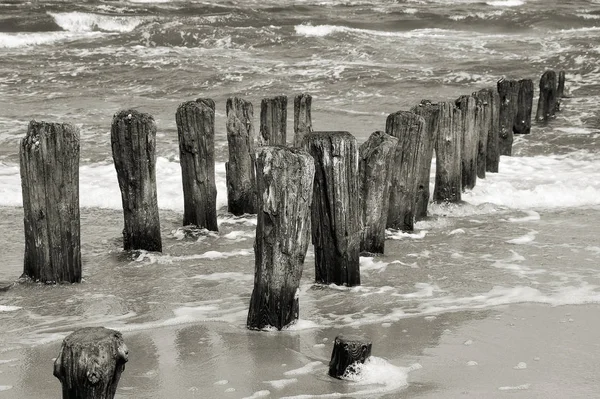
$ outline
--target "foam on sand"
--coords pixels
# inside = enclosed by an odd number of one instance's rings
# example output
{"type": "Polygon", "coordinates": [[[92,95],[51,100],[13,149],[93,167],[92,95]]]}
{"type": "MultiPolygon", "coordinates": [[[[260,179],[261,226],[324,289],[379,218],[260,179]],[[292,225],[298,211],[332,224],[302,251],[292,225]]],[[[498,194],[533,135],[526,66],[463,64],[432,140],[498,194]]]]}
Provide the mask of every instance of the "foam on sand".
{"type": "Polygon", "coordinates": [[[308,374],[312,373],[316,369],[324,367],[323,363],[320,361],[313,361],[299,368],[291,370],[289,370],[283,373],[286,376],[295,376],[308,374]]]}
{"type": "Polygon", "coordinates": [[[269,396],[271,391],[267,390],[256,391],[253,395],[246,397],[242,398],[244,399],[255,399],[269,396]]]}
{"type": "Polygon", "coordinates": [[[298,382],[298,378],[292,378],[288,379],[284,379],[267,381],[263,381],[264,383],[269,384],[274,388],[277,389],[282,389],[286,387],[287,386],[294,384],[298,382]]]}
{"type": "Polygon", "coordinates": [[[16,306],[0,305],[0,312],[10,312],[15,311],[21,309],[21,307],[16,306]]]}

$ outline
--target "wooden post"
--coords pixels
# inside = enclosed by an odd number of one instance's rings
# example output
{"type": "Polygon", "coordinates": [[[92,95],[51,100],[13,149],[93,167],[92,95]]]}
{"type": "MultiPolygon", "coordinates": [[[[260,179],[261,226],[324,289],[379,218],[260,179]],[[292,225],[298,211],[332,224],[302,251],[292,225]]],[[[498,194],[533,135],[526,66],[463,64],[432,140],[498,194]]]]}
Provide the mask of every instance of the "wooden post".
{"type": "Polygon", "coordinates": [[[287,96],[277,96],[272,98],[264,98],[261,102],[260,128],[259,141],[259,145],[286,145],[287,111],[287,96]]]}
{"type": "Polygon", "coordinates": [[[561,99],[565,97],[566,97],[565,88],[565,71],[561,70],[558,75],[557,92],[556,96],[557,100],[557,104],[556,111],[560,111],[561,99]]]}
{"type": "Polygon", "coordinates": [[[461,173],[461,145],[462,115],[460,110],[456,108],[453,102],[443,102],[439,104],[440,110],[438,129],[438,135],[435,148],[436,154],[436,174],[433,200],[437,202],[461,202],[461,186],[462,182],[461,173]]]}
{"type": "Polygon", "coordinates": [[[128,350],[120,332],[100,327],[88,327],[77,330],[64,339],[60,352],[54,363],[53,375],[60,380],[62,385],[63,399],[110,399],[114,398],[118,383],[128,358],[128,350]]]}
{"type": "Polygon", "coordinates": [[[387,223],[387,227],[407,231],[413,231],[414,223],[419,169],[425,145],[423,141],[428,140],[427,136],[424,118],[411,112],[405,111],[399,111],[388,116],[386,122],[386,133],[399,139],[395,152],[392,170],[392,175],[390,191],[390,199],[387,223]]]}
{"type": "Polygon", "coordinates": [[[479,91],[471,94],[478,100],[480,106],[479,111],[476,116],[476,124],[478,132],[477,175],[478,178],[485,178],[486,170],[487,156],[488,140],[492,126],[493,101],[492,96],[492,91],[488,89],[483,89],[479,91]]]}
{"type": "Polygon", "coordinates": [[[497,86],[500,99],[499,112],[499,122],[500,126],[499,137],[499,155],[512,155],[512,147],[514,136],[514,127],[518,109],[519,82],[515,80],[508,80],[502,79],[498,81],[497,86]]]}
{"type": "Polygon", "coordinates": [[[312,238],[315,254],[315,277],[317,283],[353,286],[360,284],[359,257],[361,230],[360,226],[358,180],[358,153],[356,139],[347,132],[311,132],[304,137],[303,146],[314,157],[316,167],[311,214],[312,238]]]}
{"type": "Polygon", "coordinates": [[[482,89],[480,93],[486,92],[486,94],[482,94],[482,98],[486,98],[489,105],[491,117],[491,123],[488,134],[486,153],[486,172],[497,173],[499,169],[499,161],[500,157],[499,150],[499,132],[500,128],[499,121],[499,115],[500,99],[499,94],[496,88],[492,88],[488,89],[482,89]]]}
{"type": "Polygon", "coordinates": [[[152,116],[135,110],[124,110],[114,115],[111,130],[111,138],[112,152],[122,198],[124,217],[123,241],[125,250],[135,250],[162,251],[162,246],[157,198],[155,169],[156,163],[155,145],[156,125],[152,116]]]}
{"type": "Polygon", "coordinates": [[[303,138],[306,134],[312,132],[312,120],[311,113],[312,95],[304,93],[303,94],[297,95],[294,100],[294,141],[293,143],[295,147],[302,147],[303,138]]]}
{"type": "Polygon", "coordinates": [[[362,228],[360,251],[372,253],[384,253],[386,223],[388,215],[389,200],[390,196],[389,191],[391,180],[393,162],[398,139],[380,131],[375,131],[359,149],[359,160],[360,208],[363,230],[362,228]]]}
{"type": "Polygon", "coordinates": [[[81,281],[82,273],[80,243],[79,176],[80,138],[78,129],[72,125],[31,121],[25,137],[20,141],[20,169],[23,200],[25,245],[24,260],[24,275],[35,281],[46,283],[58,283],[62,282],[73,283],[81,281]]]}
{"type": "Polygon", "coordinates": [[[419,159],[419,166],[417,187],[415,211],[415,221],[421,220],[427,217],[427,212],[430,195],[430,190],[429,186],[430,180],[431,167],[435,142],[438,135],[438,127],[440,110],[439,105],[428,100],[422,100],[419,104],[411,109],[412,112],[423,117],[426,122],[425,135],[422,141],[422,148],[418,150],[422,155],[419,159]]]}
{"type": "Polygon", "coordinates": [[[536,116],[536,122],[547,122],[550,118],[554,117],[557,107],[557,77],[555,71],[549,70],[543,74],[540,80],[539,87],[540,91],[536,116]]]}
{"type": "Polygon", "coordinates": [[[346,336],[338,335],[335,339],[329,366],[329,376],[336,378],[341,379],[351,373],[356,372],[356,364],[362,364],[371,356],[372,342],[361,337],[353,336],[346,336]]]}
{"type": "Polygon", "coordinates": [[[521,79],[519,82],[518,103],[518,107],[513,130],[515,134],[529,134],[531,129],[531,119],[533,103],[534,86],[531,79],[521,79]]]}
{"type": "Polygon", "coordinates": [[[273,326],[279,330],[297,320],[299,312],[298,295],[299,286],[304,261],[309,242],[310,226],[310,207],[313,196],[313,186],[315,167],[313,157],[303,149],[265,146],[258,149],[256,161],[256,173],[258,196],[258,208],[256,236],[254,245],[255,255],[255,276],[247,322],[248,329],[261,329],[273,326]]]}
{"type": "Polygon", "coordinates": [[[239,216],[246,213],[253,214],[257,212],[257,203],[254,160],[255,156],[255,137],[253,119],[253,104],[240,98],[234,97],[227,100],[226,108],[227,118],[227,134],[229,154],[229,160],[226,164],[226,174],[228,205],[228,211],[234,215],[239,216]]]}
{"type": "Polygon", "coordinates": [[[214,109],[207,105],[207,101],[189,101],[180,105],[176,112],[176,124],[177,124],[184,199],[184,211],[183,226],[192,225],[214,231],[218,231],[216,201],[217,192],[215,181],[214,116],[214,109]]]}
{"type": "Polygon", "coordinates": [[[197,103],[201,103],[210,108],[214,112],[216,108],[216,104],[215,104],[214,100],[213,100],[209,98],[197,98],[196,101],[197,103]]]}
{"type": "Polygon", "coordinates": [[[481,111],[481,107],[477,98],[469,95],[465,95],[458,98],[455,102],[456,106],[461,112],[462,125],[461,152],[461,171],[462,189],[472,189],[476,186],[477,172],[477,158],[478,152],[479,130],[477,125],[478,121],[478,115],[481,111]]]}

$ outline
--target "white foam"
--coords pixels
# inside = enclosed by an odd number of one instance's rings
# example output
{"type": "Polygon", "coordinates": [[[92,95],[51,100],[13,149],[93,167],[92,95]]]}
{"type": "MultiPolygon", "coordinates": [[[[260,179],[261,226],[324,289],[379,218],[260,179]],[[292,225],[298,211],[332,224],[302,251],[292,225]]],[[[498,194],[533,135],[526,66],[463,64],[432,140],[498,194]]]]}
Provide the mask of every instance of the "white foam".
{"type": "Polygon", "coordinates": [[[142,262],[147,261],[151,264],[157,263],[160,264],[171,264],[174,262],[202,259],[208,259],[212,260],[217,259],[224,259],[232,257],[253,255],[253,251],[249,250],[235,250],[230,252],[208,251],[201,254],[174,256],[167,254],[157,253],[144,251],[140,251],[140,253],[134,262],[142,262]]]}
{"type": "Polygon", "coordinates": [[[13,33],[0,32],[0,48],[20,48],[40,45],[53,43],[67,40],[71,40],[86,37],[93,37],[98,35],[98,33],[91,33],[86,35],[70,33],[71,32],[55,32],[13,33]]]}
{"type": "Polygon", "coordinates": [[[283,373],[286,376],[293,376],[309,374],[313,372],[315,370],[319,368],[322,368],[323,364],[321,361],[313,361],[299,368],[291,370],[289,370],[283,373]]]}
{"type": "Polygon", "coordinates": [[[290,379],[285,379],[266,381],[262,381],[265,383],[270,384],[273,388],[278,389],[282,389],[289,385],[294,384],[298,382],[298,378],[292,378],[290,379]]]}
{"type": "Polygon", "coordinates": [[[221,380],[214,382],[213,385],[224,385],[228,384],[228,380],[221,380]]]}
{"type": "Polygon", "coordinates": [[[534,221],[540,220],[540,215],[538,212],[531,210],[527,210],[523,211],[527,214],[527,216],[519,218],[509,218],[508,221],[514,223],[516,223],[534,221]]]}
{"type": "Polygon", "coordinates": [[[271,391],[267,390],[256,391],[253,395],[247,397],[241,398],[244,399],[255,399],[269,396],[271,391]]]}
{"type": "Polygon", "coordinates": [[[360,270],[363,271],[377,271],[380,273],[384,271],[389,263],[380,261],[375,261],[373,257],[360,257],[360,270]]]}
{"type": "Polygon", "coordinates": [[[536,237],[537,231],[531,231],[526,234],[522,236],[509,240],[506,241],[507,243],[519,245],[526,244],[528,244],[534,241],[536,237]]]}
{"type": "Polygon", "coordinates": [[[228,240],[242,241],[246,240],[248,238],[254,238],[255,236],[255,232],[253,231],[233,231],[224,235],[223,234],[223,238],[230,239],[228,240]]]}
{"type": "MultiPolygon", "coordinates": [[[[396,38],[446,38],[450,35],[456,35],[468,33],[464,31],[433,28],[423,29],[417,29],[409,31],[385,31],[365,29],[355,28],[339,25],[321,25],[301,24],[294,27],[296,34],[307,37],[324,37],[340,33],[369,36],[396,38]]],[[[469,34],[473,35],[473,31],[469,34]]]]}
{"type": "Polygon", "coordinates": [[[422,230],[417,233],[411,233],[398,230],[399,231],[388,229],[386,231],[386,239],[398,240],[402,240],[407,238],[419,240],[425,238],[428,232],[427,230],[422,230]]]}
{"type": "Polygon", "coordinates": [[[136,17],[129,17],[95,14],[91,13],[77,12],[56,13],[48,12],[59,26],[66,31],[73,32],[88,32],[100,30],[110,32],[130,32],[143,22],[143,19],[136,17]]]}
{"type": "Polygon", "coordinates": [[[0,359],[0,364],[5,364],[17,361],[19,359],[13,358],[11,359],[0,359]]]}
{"type": "Polygon", "coordinates": [[[210,274],[196,275],[190,278],[196,279],[214,281],[226,280],[243,281],[252,281],[254,278],[254,276],[250,274],[246,274],[237,272],[222,272],[220,273],[214,273],[210,274]]]}
{"type": "Polygon", "coordinates": [[[525,369],[527,368],[527,364],[524,362],[520,362],[515,366],[512,368],[515,369],[520,370],[525,369]]]}
{"type": "Polygon", "coordinates": [[[513,386],[503,386],[498,388],[499,390],[504,391],[512,391],[527,390],[530,388],[531,384],[521,384],[523,385],[513,386]]]}
{"type": "Polygon", "coordinates": [[[467,364],[467,366],[476,366],[479,364],[475,361],[468,361],[467,364]]]}
{"type": "Polygon", "coordinates": [[[0,385],[0,391],[4,391],[12,389],[14,387],[7,385],[0,385]]]}
{"type": "Polygon", "coordinates": [[[292,331],[300,331],[319,328],[323,327],[313,321],[309,320],[301,319],[297,319],[296,321],[284,327],[283,330],[292,331]]]}
{"type": "Polygon", "coordinates": [[[497,7],[514,7],[523,5],[525,2],[522,0],[499,0],[497,1],[490,1],[486,3],[486,4],[497,7]]]}
{"type": "Polygon", "coordinates": [[[15,311],[21,309],[21,307],[16,306],[0,305],[0,312],[10,312],[15,311]]]}

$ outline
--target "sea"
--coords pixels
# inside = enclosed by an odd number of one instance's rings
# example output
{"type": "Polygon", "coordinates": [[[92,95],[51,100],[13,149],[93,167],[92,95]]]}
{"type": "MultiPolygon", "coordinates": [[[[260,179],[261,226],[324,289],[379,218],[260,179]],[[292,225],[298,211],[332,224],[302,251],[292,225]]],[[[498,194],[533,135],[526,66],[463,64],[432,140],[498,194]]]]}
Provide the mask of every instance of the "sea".
{"type": "MultiPolygon", "coordinates": [[[[52,363],[65,336],[83,326],[104,326],[122,331],[131,354],[117,390],[117,398],[391,398],[598,397],[598,343],[559,366],[542,378],[531,369],[544,366],[544,347],[531,359],[485,369],[484,349],[474,350],[468,363],[448,360],[445,371],[430,372],[436,349],[456,340],[456,349],[473,350],[484,338],[470,327],[478,320],[499,320],[507,311],[547,317],[558,313],[565,324],[598,320],[600,306],[600,0],[515,0],[236,0],[218,1],[164,0],[0,0],[0,281],[16,282],[23,271],[23,216],[18,147],[30,120],[73,123],[81,134],[80,191],[83,283],[71,285],[16,284],[0,296],[0,398],[59,398],[60,382],[52,376],[52,363]],[[361,144],[375,130],[384,130],[387,114],[409,109],[423,99],[446,101],[495,85],[500,78],[534,80],[536,112],[539,78],[547,69],[565,70],[568,93],[557,116],[546,124],[534,123],[530,134],[515,137],[512,157],[502,156],[498,173],[490,173],[464,194],[462,204],[430,204],[428,218],[417,223],[413,232],[387,231],[386,255],[360,258],[362,285],[353,288],[314,284],[314,251],[309,248],[300,285],[300,321],[283,331],[248,331],[245,325],[254,276],[255,216],[234,217],[226,211],[225,162],[228,156],[225,123],[225,102],[232,95],[253,101],[256,131],[261,98],[279,95],[311,94],[313,129],[349,131],[361,144]],[[109,142],[112,115],[130,107],[153,115],[157,124],[157,185],[164,252],[123,252],[121,200],[109,142]],[[206,96],[216,101],[216,171],[219,232],[193,231],[182,227],[183,200],[175,115],[179,103],[206,96]],[[333,340],[339,334],[360,335],[373,342],[372,359],[344,382],[326,376],[333,340]],[[477,380],[474,369],[492,375],[476,391],[459,382],[457,390],[445,392],[451,376],[477,380]],[[574,381],[572,391],[556,394],[555,378],[574,381]],[[562,314],[562,308],[576,306],[579,318],[562,314]]],[[[548,341],[547,349],[565,342],[537,330],[527,338],[526,348],[548,341]]],[[[511,343],[499,348],[500,337],[486,344],[508,355],[511,343]]],[[[288,108],[288,142],[293,138],[293,108],[288,108]]],[[[525,316],[501,321],[518,328],[525,316]]]]}

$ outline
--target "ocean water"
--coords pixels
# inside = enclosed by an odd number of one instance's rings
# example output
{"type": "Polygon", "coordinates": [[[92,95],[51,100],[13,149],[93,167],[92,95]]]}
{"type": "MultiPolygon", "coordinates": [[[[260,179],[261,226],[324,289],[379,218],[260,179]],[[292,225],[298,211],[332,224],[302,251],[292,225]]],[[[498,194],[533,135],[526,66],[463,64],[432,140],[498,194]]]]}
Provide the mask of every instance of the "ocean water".
{"type": "MultiPolygon", "coordinates": [[[[31,119],[73,123],[80,127],[83,284],[68,286],[18,285],[0,295],[0,397],[57,398],[61,388],[50,372],[62,338],[78,327],[102,325],[123,331],[132,354],[119,386],[118,397],[146,398],[183,397],[239,398],[280,397],[414,397],[435,391],[435,387],[410,381],[428,370],[422,355],[471,320],[486,318],[509,304],[535,304],[554,307],[600,303],[600,141],[600,1],[508,0],[495,1],[399,0],[352,1],[338,0],[235,0],[216,2],[164,0],[96,1],[0,1],[0,243],[2,250],[0,281],[14,281],[21,275],[24,243],[17,147],[31,119]],[[387,114],[416,105],[421,99],[448,100],[493,85],[499,78],[531,78],[536,84],[545,69],[565,70],[570,98],[564,99],[561,112],[547,126],[534,124],[530,135],[516,137],[512,157],[501,157],[499,174],[487,174],[459,205],[430,205],[430,219],[417,223],[414,233],[389,232],[385,256],[361,258],[362,287],[314,286],[314,258],[310,248],[301,283],[299,323],[282,332],[249,332],[244,325],[253,282],[253,242],[256,219],[227,214],[224,163],[226,159],[225,100],[238,95],[254,102],[256,124],[262,96],[313,94],[313,125],[316,130],[348,130],[362,143],[372,131],[384,129],[387,114]],[[157,124],[157,180],[164,253],[124,253],[121,249],[121,201],[110,150],[111,116],[127,107],[154,114],[157,124]],[[215,99],[219,233],[190,232],[181,228],[183,205],[175,116],[178,103],[200,97],[215,99]],[[325,374],[333,340],[337,333],[359,333],[373,339],[373,359],[349,382],[332,381],[325,374]]],[[[518,379],[489,383],[495,395],[523,393],[521,397],[552,397],[550,388],[518,379]]],[[[584,362],[574,377],[586,384],[586,370],[594,370],[594,356],[582,354],[584,362]]]]}

